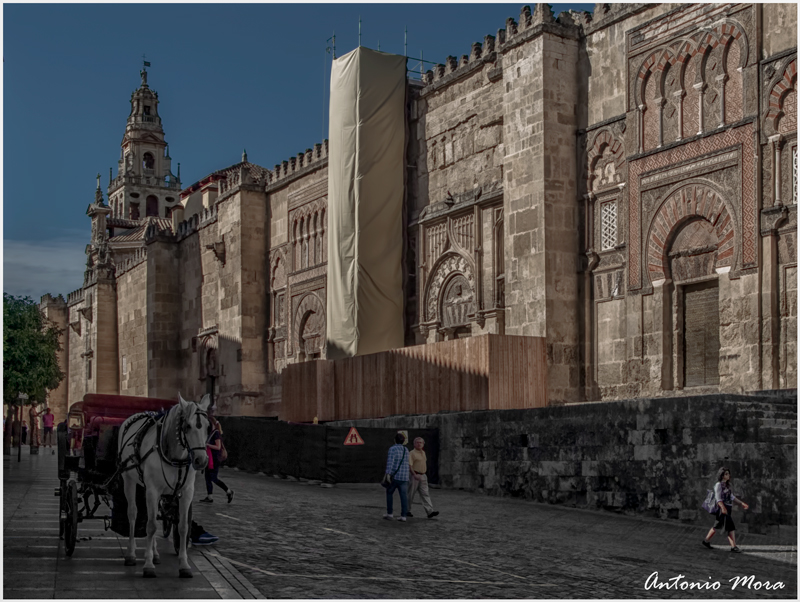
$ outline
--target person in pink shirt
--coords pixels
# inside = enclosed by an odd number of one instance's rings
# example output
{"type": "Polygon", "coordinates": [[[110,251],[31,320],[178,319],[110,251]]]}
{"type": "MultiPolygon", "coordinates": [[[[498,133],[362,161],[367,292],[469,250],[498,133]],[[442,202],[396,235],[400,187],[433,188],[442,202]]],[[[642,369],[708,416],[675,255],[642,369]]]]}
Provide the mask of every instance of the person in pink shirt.
{"type": "MultiPolygon", "coordinates": [[[[53,432],[54,420],[55,418],[48,406],[42,418],[43,424],[43,445],[52,448],[53,432]]],[[[55,452],[53,449],[52,451],[53,455],[55,452]]]]}

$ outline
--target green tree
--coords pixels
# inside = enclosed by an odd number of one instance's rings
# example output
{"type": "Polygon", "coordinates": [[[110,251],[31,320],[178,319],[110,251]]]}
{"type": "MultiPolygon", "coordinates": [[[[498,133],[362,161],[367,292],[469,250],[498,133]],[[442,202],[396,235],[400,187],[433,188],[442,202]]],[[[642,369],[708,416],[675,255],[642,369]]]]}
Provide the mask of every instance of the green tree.
{"type": "Polygon", "coordinates": [[[65,376],[58,364],[57,352],[61,350],[59,338],[62,331],[46,318],[36,303],[28,297],[17,297],[4,293],[3,304],[3,404],[17,404],[19,392],[28,395],[28,403],[38,403],[46,401],[47,391],[55,389],[65,376]]]}

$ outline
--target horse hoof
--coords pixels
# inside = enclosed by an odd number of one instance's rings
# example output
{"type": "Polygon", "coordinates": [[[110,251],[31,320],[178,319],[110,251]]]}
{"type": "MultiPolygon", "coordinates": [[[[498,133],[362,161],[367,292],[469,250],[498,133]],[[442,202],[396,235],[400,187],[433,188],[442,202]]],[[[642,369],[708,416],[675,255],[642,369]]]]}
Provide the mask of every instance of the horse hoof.
{"type": "Polygon", "coordinates": [[[179,577],[182,578],[193,578],[192,570],[188,569],[179,569],[179,577]]]}
{"type": "Polygon", "coordinates": [[[143,571],[143,577],[146,578],[153,578],[157,577],[155,569],[151,568],[144,568],[143,571]]]}
{"type": "Polygon", "coordinates": [[[156,566],[157,565],[161,564],[160,559],[159,557],[155,557],[153,558],[153,562],[156,566]]]}
{"type": "Polygon", "coordinates": [[[127,556],[124,559],[124,565],[127,566],[134,566],[136,565],[136,561],[135,557],[131,557],[127,556]]]}

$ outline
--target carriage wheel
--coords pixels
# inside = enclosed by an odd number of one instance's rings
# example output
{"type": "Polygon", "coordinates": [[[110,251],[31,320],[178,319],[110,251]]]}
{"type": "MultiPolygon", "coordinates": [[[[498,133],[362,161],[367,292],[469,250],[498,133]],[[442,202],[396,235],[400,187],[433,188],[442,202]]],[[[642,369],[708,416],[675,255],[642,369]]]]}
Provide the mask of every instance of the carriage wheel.
{"type": "Polygon", "coordinates": [[[65,501],[67,496],[67,491],[66,482],[62,480],[60,488],[59,497],[59,539],[63,539],[64,535],[66,519],[65,517],[66,509],[65,501]]]}
{"type": "Polygon", "coordinates": [[[162,519],[162,536],[165,538],[169,538],[172,528],[172,523],[169,517],[165,515],[162,519]]]}
{"type": "MultiPolygon", "coordinates": [[[[179,554],[180,548],[180,535],[179,526],[180,522],[179,505],[175,503],[174,507],[173,524],[173,533],[172,531],[174,549],[176,554],[179,554]]],[[[187,548],[191,545],[191,541],[192,508],[190,504],[187,518],[189,527],[187,531],[187,548]]]]}
{"type": "Polygon", "coordinates": [[[64,533],[65,551],[67,556],[71,556],[74,551],[77,539],[78,513],[77,488],[75,481],[70,481],[66,489],[65,510],[64,533]]]}

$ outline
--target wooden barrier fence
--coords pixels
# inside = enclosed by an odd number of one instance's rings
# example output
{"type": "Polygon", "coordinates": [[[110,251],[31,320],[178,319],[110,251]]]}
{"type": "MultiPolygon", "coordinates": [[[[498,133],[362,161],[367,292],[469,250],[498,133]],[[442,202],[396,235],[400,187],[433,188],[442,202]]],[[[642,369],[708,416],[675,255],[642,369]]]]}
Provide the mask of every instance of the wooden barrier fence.
{"type": "Polygon", "coordinates": [[[340,360],[321,360],[288,365],[284,370],[280,416],[282,420],[301,422],[322,421],[373,418],[402,414],[432,414],[442,411],[533,408],[547,406],[547,372],[545,338],[536,337],[494,335],[481,336],[422,345],[340,360]]]}

